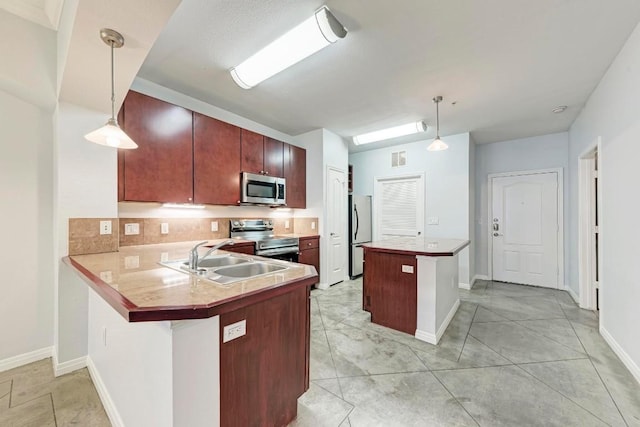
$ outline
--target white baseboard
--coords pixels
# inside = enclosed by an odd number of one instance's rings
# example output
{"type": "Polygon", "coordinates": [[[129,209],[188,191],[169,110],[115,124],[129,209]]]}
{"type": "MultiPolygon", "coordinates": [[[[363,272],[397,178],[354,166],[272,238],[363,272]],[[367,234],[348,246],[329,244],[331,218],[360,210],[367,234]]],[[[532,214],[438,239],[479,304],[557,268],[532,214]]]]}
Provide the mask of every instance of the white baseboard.
{"type": "Polygon", "coordinates": [[[477,274],[473,277],[472,282],[472,284],[474,284],[476,280],[485,280],[489,281],[490,279],[487,275],[483,275],[477,274]]]}
{"type": "Polygon", "coordinates": [[[330,285],[327,283],[325,282],[315,283],[316,289],[323,290],[329,289],[330,285]]]}
{"type": "Polygon", "coordinates": [[[53,365],[54,375],[57,377],[83,368],[87,366],[87,357],[85,356],[68,361],[62,363],[58,363],[57,359],[54,354],[53,361],[53,365]]]}
{"type": "Polygon", "coordinates": [[[124,427],[124,423],[98,371],[89,355],[86,358],[86,365],[105,410],[113,427],[124,427]]]}
{"type": "Polygon", "coordinates": [[[640,368],[623,349],[605,328],[601,325],[599,329],[600,333],[605,340],[627,368],[631,373],[639,384],[640,382],[640,368]]]}
{"type": "Polygon", "coordinates": [[[564,290],[567,291],[574,301],[575,303],[579,305],[579,297],[575,292],[573,289],[568,286],[565,286],[564,290]]]}
{"type": "Polygon", "coordinates": [[[459,283],[459,288],[461,289],[470,290],[472,287],[472,285],[466,283],[460,282],[459,283]]]}
{"type": "Polygon", "coordinates": [[[435,334],[417,329],[415,333],[416,338],[431,344],[435,345],[437,344],[455,315],[458,309],[460,304],[459,298],[454,304],[435,334]]]}
{"type": "Polygon", "coordinates": [[[47,358],[52,357],[53,353],[53,347],[49,346],[41,349],[26,353],[1,360],[0,361],[0,372],[6,371],[15,368],[47,358]]]}

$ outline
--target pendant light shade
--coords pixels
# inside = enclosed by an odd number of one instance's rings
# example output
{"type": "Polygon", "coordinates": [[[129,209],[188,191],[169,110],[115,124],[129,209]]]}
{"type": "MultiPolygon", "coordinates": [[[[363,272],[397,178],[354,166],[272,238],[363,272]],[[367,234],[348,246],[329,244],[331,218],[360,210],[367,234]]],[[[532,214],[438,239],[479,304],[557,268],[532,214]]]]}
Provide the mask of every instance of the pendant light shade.
{"type": "Polygon", "coordinates": [[[436,103],[437,115],[436,137],[433,141],[427,148],[428,151],[442,151],[448,149],[448,145],[440,139],[439,132],[439,103],[443,100],[443,96],[437,96],[433,98],[433,102],[436,103]]]}
{"type": "Polygon", "coordinates": [[[97,144],[116,148],[129,149],[134,149],[139,146],[119,127],[115,114],[114,70],[114,48],[121,48],[124,44],[124,37],[119,33],[110,29],[101,29],[100,34],[101,38],[105,43],[111,47],[111,117],[104,126],[96,130],[85,135],[85,139],[89,141],[97,144]]]}

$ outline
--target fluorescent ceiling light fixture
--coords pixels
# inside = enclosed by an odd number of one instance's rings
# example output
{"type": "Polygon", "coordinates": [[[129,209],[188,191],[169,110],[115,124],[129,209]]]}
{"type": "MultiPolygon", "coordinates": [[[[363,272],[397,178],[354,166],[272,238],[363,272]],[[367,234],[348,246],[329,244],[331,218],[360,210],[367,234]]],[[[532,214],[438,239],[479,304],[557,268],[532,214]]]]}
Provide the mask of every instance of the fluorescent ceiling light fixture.
{"type": "Polygon", "coordinates": [[[184,203],[186,204],[172,203],[165,203],[161,206],[171,208],[197,209],[204,209],[206,205],[196,204],[192,204],[184,203]]]}
{"type": "Polygon", "coordinates": [[[427,125],[422,121],[418,121],[394,127],[359,135],[353,137],[353,141],[355,145],[360,145],[407,135],[427,131],[427,125]]]}
{"type": "Polygon", "coordinates": [[[114,48],[121,48],[124,44],[124,38],[121,34],[114,30],[105,28],[100,31],[100,36],[104,43],[111,47],[111,117],[104,126],[96,130],[85,135],[86,140],[98,144],[116,148],[131,149],[139,148],[137,144],[119,127],[115,114],[114,74],[114,48]]]}
{"type": "Polygon", "coordinates": [[[241,63],[230,70],[233,79],[242,88],[249,89],[285,69],[291,66],[340,39],[345,37],[347,31],[325,5],[312,16],[241,63]]]}
{"type": "Polygon", "coordinates": [[[434,140],[427,148],[428,151],[442,151],[448,149],[448,145],[440,139],[439,132],[439,103],[443,100],[443,96],[437,96],[433,98],[433,102],[436,103],[437,115],[436,137],[434,140]]]}

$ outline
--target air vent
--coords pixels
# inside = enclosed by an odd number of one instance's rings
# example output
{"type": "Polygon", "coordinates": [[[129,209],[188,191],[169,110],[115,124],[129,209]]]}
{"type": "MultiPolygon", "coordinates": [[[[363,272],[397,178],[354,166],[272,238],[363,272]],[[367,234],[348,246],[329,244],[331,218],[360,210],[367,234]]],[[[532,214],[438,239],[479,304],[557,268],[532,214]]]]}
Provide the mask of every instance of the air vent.
{"type": "Polygon", "coordinates": [[[400,151],[398,152],[393,152],[392,155],[391,163],[392,167],[398,167],[405,166],[406,164],[406,151],[400,151]]]}

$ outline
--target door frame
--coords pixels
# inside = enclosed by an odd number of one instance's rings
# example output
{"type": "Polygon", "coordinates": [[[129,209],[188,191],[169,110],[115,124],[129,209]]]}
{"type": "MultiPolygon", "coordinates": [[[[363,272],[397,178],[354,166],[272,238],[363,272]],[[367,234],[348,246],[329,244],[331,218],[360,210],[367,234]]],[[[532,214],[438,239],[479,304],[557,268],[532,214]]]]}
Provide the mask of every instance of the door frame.
{"type": "Polygon", "coordinates": [[[596,310],[596,290],[594,278],[595,259],[597,259],[600,277],[599,284],[602,284],[602,247],[601,240],[598,246],[597,257],[594,249],[593,225],[596,219],[591,208],[594,204],[598,205],[597,215],[598,235],[602,230],[602,204],[598,202],[602,199],[601,157],[602,153],[600,136],[597,142],[582,153],[578,159],[579,163],[578,190],[578,270],[579,294],[577,301],[581,309],[596,310]],[[598,178],[597,187],[598,201],[593,193],[593,166],[597,166],[598,178]],[[593,158],[593,152],[597,152],[597,159],[593,158]]]}
{"type": "Polygon", "coordinates": [[[422,186],[422,214],[421,222],[422,227],[420,232],[424,237],[426,209],[426,172],[416,172],[412,173],[407,173],[399,175],[383,176],[374,176],[374,189],[372,197],[372,241],[376,241],[380,240],[380,232],[378,228],[378,219],[379,197],[376,197],[376,189],[378,188],[380,181],[399,180],[403,179],[418,178],[421,180],[422,186]]]}
{"type": "Polygon", "coordinates": [[[489,280],[493,280],[493,252],[492,225],[493,179],[497,178],[512,177],[526,175],[532,175],[552,173],[557,173],[558,183],[557,194],[558,220],[557,258],[558,266],[558,289],[566,290],[564,274],[564,223],[565,219],[564,212],[564,189],[563,168],[549,168],[547,169],[541,169],[488,174],[488,200],[486,234],[488,238],[488,274],[489,280]]]}

